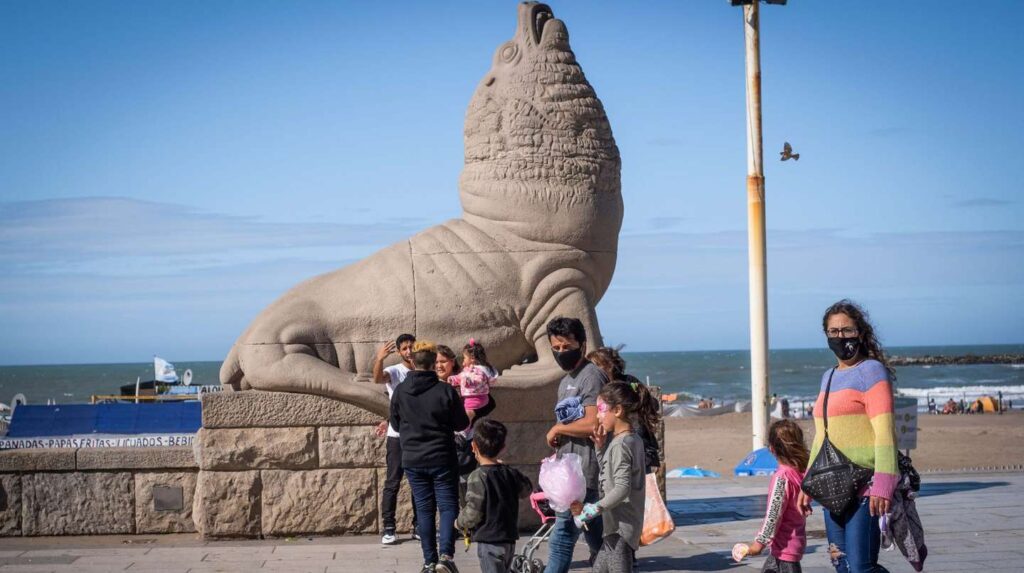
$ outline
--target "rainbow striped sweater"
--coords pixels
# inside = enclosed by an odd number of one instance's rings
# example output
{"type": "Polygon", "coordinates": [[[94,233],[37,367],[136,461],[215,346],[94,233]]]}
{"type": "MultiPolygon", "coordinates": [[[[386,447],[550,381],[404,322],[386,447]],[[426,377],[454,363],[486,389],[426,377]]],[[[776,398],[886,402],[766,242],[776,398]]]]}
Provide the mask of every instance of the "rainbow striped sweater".
{"type": "MultiPolygon", "coordinates": [[[[849,369],[836,369],[832,379],[828,410],[829,438],[833,444],[856,464],[876,470],[872,481],[864,495],[878,496],[891,499],[899,474],[897,463],[893,407],[893,391],[885,365],[876,360],[868,359],[849,369]]],[[[823,374],[819,395],[814,409],[815,435],[810,456],[813,461],[824,440],[823,403],[830,370],[823,374]]]]}

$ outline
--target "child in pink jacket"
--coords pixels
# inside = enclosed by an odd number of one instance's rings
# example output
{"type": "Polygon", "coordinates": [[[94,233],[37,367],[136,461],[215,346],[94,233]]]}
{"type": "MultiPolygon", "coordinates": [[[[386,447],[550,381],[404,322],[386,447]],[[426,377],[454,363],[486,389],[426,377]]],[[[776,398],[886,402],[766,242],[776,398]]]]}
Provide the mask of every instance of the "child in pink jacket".
{"type": "Polygon", "coordinates": [[[490,395],[490,388],[497,376],[497,371],[489,364],[484,347],[472,339],[463,349],[463,361],[461,373],[449,378],[449,382],[458,389],[463,401],[466,413],[470,420],[471,428],[477,417],[477,411],[485,407],[491,399],[490,395]]]}
{"type": "Polygon", "coordinates": [[[806,544],[805,519],[797,502],[801,489],[803,474],[809,460],[809,452],[804,442],[802,430],[791,420],[779,420],[770,427],[768,435],[768,448],[778,461],[778,468],[771,479],[765,519],[754,540],[748,547],[738,543],[733,552],[738,561],[747,555],[758,555],[769,547],[770,555],[762,567],[762,573],[802,573],[800,563],[806,544]]]}

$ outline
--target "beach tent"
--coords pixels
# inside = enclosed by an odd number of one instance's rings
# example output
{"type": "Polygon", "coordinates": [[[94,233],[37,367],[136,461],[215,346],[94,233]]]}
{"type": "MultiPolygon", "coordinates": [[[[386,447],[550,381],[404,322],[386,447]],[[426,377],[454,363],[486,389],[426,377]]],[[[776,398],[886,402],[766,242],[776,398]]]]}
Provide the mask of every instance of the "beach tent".
{"type": "Polygon", "coordinates": [[[991,396],[984,396],[974,401],[972,409],[986,413],[991,412],[993,413],[998,412],[998,403],[996,399],[991,396]]]}
{"type": "Polygon", "coordinates": [[[734,468],[734,476],[767,476],[773,474],[777,469],[778,465],[777,461],[767,448],[762,448],[753,451],[749,454],[734,468]]]}
{"type": "Polygon", "coordinates": [[[673,403],[665,404],[663,410],[664,417],[686,417],[715,416],[734,412],[736,407],[734,402],[727,402],[719,406],[701,409],[698,405],[693,404],[673,403]]]}

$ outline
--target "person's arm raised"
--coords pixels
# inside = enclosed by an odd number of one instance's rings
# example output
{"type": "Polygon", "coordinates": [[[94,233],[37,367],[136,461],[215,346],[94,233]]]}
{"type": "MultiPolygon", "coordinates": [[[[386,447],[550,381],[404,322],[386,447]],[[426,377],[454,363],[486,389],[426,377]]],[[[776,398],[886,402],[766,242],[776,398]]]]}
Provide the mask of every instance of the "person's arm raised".
{"type": "Polygon", "coordinates": [[[379,348],[374,361],[372,372],[374,382],[378,384],[383,384],[390,380],[390,376],[385,373],[383,363],[386,358],[391,354],[395,352],[396,347],[394,342],[389,341],[379,348]]]}

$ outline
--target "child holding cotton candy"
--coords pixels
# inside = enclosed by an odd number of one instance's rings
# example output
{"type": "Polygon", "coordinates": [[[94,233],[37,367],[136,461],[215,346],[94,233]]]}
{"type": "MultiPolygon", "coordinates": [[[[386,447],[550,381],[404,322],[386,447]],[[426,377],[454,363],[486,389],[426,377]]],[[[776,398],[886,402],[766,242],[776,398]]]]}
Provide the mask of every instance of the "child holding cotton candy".
{"type": "Polygon", "coordinates": [[[602,519],[604,536],[602,546],[595,559],[593,569],[594,573],[628,573],[632,571],[643,528],[646,490],[646,459],[643,441],[636,432],[641,420],[657,418],[657,401],[649,399],[649,391],[644,384],[615,381],[607,384],[600,391],[597,402],[597,414],[599,426],[593,437],[596,446],[601,453],[600,489],[603,497],[594,503],[575,508],[578,522],[587,522],[598,517],[602,519]]]}
{"type": "Polygon", "coordinates": [[[732,554],[734,560],[738,562],[747,556],[757,556],[769,547],[770,553],[762,568],[762,573],[802,573],[800,562],[806,546],[805,518],[797,502],[803,477],[803,468],[807,466],[809,455],[800,427],[791,420],[781,420],[772,424],[768,433],[768,449],[778,460],[778,467],[770,482],[766,514],[761,527],[751,544],[738,543],[733,547],[732,554]]]}

